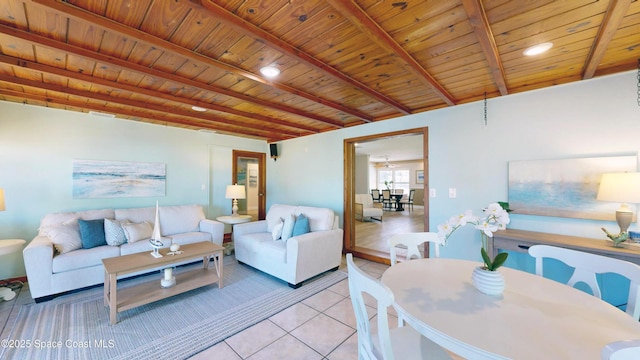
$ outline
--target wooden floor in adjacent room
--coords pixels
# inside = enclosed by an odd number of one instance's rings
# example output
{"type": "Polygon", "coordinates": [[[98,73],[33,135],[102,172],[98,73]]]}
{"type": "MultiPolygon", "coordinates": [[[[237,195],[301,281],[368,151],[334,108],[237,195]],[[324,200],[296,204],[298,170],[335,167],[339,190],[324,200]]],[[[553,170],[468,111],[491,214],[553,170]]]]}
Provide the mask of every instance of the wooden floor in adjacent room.
{"type": "Polygon", "coordinates": [[[397,212],[395,211],[384,211],[382,222],[375,220],[366,219],[364,222],[357,220],[355,222],[356,242],[356,246],[386,252],[388,253],[389,249],[387,241],[390,237],[398,233],[419,232],[425,231],[424,226],[424,207],[415,205],[412,211],[408,211],[406,207],[404,211],[397,212]]]}

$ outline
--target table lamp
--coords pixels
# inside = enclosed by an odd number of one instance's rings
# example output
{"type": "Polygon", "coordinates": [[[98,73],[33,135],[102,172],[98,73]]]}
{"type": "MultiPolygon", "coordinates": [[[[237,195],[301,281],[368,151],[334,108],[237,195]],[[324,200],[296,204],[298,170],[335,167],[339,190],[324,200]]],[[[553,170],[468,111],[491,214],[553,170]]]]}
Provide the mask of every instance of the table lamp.
{"type": "Polygon", "coordinates": [[[246,198],[245,190],[245,186],[236,184],[234,185],[227,185],[225,199],[233,199],[232,216],[238,216],[238,204],[237,200],[246,198]]]}
{"type": "Polygon", "coordinates": [[[617,202],[621,203],[621,207],[616,212],[616,221],[620,228],[620,234],[626,233],[632,221],[633,213],[632,209],[628,207],[627,203],[635,204],[640,203],[640,173],[636,172],[626,172],[624,173],[607,173],[602,175],[597,195],[597,200],[604,201],[617,202]]]}

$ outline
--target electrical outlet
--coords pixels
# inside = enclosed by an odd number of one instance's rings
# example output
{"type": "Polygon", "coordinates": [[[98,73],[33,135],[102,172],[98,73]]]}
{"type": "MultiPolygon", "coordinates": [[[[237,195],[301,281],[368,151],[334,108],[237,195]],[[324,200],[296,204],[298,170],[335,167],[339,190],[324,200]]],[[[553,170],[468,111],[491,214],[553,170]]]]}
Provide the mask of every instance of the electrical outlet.
{"type": "Polygon", "coordinates": [[[456,198],[457,194],[456,192],[456,188],[449,188],[449,198],[456,198]]]}
{"type": "Polygon", "coordinates": [[[429,189],[429,191],[430,197],[435,198],[436,196],[436,189],[434,188],[433,188],[429,189]]]}

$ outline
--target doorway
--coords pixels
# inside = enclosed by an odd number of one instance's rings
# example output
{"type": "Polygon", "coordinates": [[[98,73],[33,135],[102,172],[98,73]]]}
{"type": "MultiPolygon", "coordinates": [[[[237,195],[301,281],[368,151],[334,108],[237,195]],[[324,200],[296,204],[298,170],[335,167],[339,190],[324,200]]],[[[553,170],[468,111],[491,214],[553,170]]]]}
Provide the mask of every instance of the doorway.
{"type": "Polygon", "coordinates": [[[266,154],[246,151],[233,150],[233,162],[232,183],[245,186],[246,195],[244,199],[238,199],[238,213],[244,215],[251,215],[253,221],[265,219],[266,213],[266,154]]]}
{"type": "MultiPolygon", "coordinates": [[[[362,159],[358,159],[356,148],[357,144],[367,145],[377,141],[393,139],[407,139],[411,135],[417,135],[421,140],[421,155],[417,161],[422,165],[423,173],[421,182],[413,185],[418,187],[423,197],[424,214],[421,219],[416,219],[422,225],[421,229],[412,231],[425,231],[429,229],[428,196],[424,196],[428,187],[428,129],[427,127],[380,134],[344,140],[344,155],[345,161],[344,168],[345,178],[344,205],[345,213],[343,213],[345,234],[344,243],[345,250],[357,256],[378,262],[389,263],[389,252],[360,246],[356,241],[356,222],[354,214],[356,193],[368,193],[374,185],[368,186],[363,190],[363,182],[369,183],[369,179],[363,179],[362,170],[362,159]]],[[[424,250],[427,257],[429,249],[427,245],[424,250]]]]}

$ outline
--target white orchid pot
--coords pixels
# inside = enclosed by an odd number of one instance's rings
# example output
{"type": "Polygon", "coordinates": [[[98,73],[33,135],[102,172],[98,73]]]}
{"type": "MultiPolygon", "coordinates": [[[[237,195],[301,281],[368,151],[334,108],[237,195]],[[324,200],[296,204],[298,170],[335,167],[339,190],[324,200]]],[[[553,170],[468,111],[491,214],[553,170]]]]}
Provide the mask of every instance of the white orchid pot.
{"type": "Polygon", "coordinates": [[[500,272],[496,271],[491,271],[484,269],[480,266],[474,268],[472,276],[472,282],[475,288],[481,292],[485,294],[494,296],[502,294],[504,290],[505,284],[503,276],[500,272]]]}

